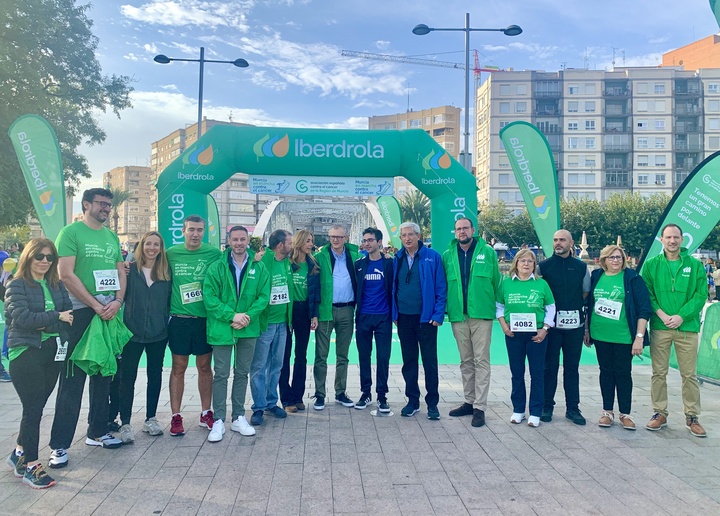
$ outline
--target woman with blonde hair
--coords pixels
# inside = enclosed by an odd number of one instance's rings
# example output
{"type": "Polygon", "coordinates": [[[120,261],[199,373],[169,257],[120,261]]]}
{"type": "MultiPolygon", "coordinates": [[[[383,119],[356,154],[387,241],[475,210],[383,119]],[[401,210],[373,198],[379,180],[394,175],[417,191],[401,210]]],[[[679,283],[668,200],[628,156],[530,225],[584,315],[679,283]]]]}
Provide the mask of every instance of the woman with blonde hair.
{"type": "Polygon", "coordinates": [[[13,468],[15,476],[34,489],[45,489],[57,483],[44,470],[38,459],[40,424],[44,407],[55,386],[66,359],[68,342],[67,329],[73,323],[72,305],[68,293],[58,275],[58,253],[52,241],[44,238],[36,238],[29,242],[20,256],[14,279],[8,285],[5,300],[5,317],[8,330],[9,366],[13,384],[23,407],[22,417],[16,446],[6,461],[13,468]]]}
{"type": "Polygon", "coordinates": [[[603,410],[598,423],[599,427],[611,427],[614,420],[614,404],[616,392],[620,414],[619,421],[626,430],[636,430],[636,426],[630,414],[632,394],[632,357],[641,355],[645,344],[647,323],[653,313],[648,291],[644,281],[634,270],[626,268],[628,258],[618,245],[608,245],[601,251],[599,261],[600,267],[592,272],[584,339],[587,346],[595,345],[600,372],[599,380],[603,402],[603,410]]]}
{"type": "Polygon", "coordinates": [[[538,427],[544,403],[544,371],[548,329],[554,325],[555,311],[555,303],[553,295],[547,282],[536,275],[537,259],[530,249],[522,249],[515,255],[510,268],[509,275],[502,280],[497,293],[496,308],[496,316],[505,335],[512,380],[511,401],[514,408],[510,423],[519,424],[524,420],[527,401],[525,382],[525,363],[527,358],[531,378],[528,426],[538,427]]]}
{"type": "Polygon", "coordinates": [[[280,376],[279,385],[281,401],[287,412],[295,412],[306,409],[303,400],[307,368],[307,349],[311,330],[316,330],[318,322],[320,299],[320,285],[319,266],[312,254],[314,243],[314,234],[308,230],[300,230],[293,237],[290,259],[293,281],[292,290],[292,331],[288,330],[283,363],[280,376]],[[294,362],[292,377],[292,383],[290,383],[290,358],[292,350],[292,333],[295,334],[294,362]]]}
{"type": "Polygon", "coordinates": [[[149,231],[141,238],[134,254],[135,260],[129,267],[125,304],[124,321],[129,330],[133,332],[133,338],[125,345],[120,362],[121,369],[119,390],[121,423],[120,438],[124,443],[134,442],[134,431],[130,423],[134,398],[134,392],[140,358],[145,350],[147,361],[146,416],[141,430],[153,436],[163,435],[163,428],[156,419],[156,412],[161,388],[163,363],[168,336],[168,327],[171,291],[171,277],[163,239],[157,231],[149,231]]]}

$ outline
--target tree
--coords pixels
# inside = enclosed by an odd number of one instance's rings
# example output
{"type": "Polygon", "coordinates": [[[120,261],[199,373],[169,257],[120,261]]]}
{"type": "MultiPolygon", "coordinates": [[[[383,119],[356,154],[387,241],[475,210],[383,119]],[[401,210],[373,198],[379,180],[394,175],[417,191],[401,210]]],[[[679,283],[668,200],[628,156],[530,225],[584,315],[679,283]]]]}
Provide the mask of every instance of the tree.
{"type": "MultiPolygon", "coordinates": [[[[118,189],[111,187],[109,184],[106,188],[112,195],[112,202],[113,206],[112,211],[112,216],[114,223],[114,231],[117,235],[118,231],[118,227],[119,215],[118,210],[120,206],[124,203],[131,197],[131,193],[126,190],[118,189]]],[[[126,230],[127,233],[127,227],[126,230]]]]}
{"type": "Polygon", "coordinates": [[[5,136],[12,122],[20,116],[29,112],[38,114],[47,119],[56,131],[63,158],[66,187],[71,194],[81,178],[91,176],[85,158],[76,151],[81,142],[96,144],[103,142],[106,136],[92,115],[97,111],[111,109],[118,117],[120,111],[130,106],[130,78],[125,76],[103,76],[95,55],[99,40],[91,33],[92,22],[87,16],[90,5],[75,6],[75,0],[1,0],[0,5],[0,110],[0,153],[4,158],[0,163],[0,184],[5,185],[0,191],[0,219],[5,224],[23,223],[32,207],[10,139],[5,136]]]}
{"type": "Polygon", "coordinates": [[[422,233],[427,237],[430,233],[431,220],[430,207],[430,200],[420,190],[414,190],[402,197],[399,202],[400,205],[402,218],[404,222],[416,222],[420,227],[422,233]]]}

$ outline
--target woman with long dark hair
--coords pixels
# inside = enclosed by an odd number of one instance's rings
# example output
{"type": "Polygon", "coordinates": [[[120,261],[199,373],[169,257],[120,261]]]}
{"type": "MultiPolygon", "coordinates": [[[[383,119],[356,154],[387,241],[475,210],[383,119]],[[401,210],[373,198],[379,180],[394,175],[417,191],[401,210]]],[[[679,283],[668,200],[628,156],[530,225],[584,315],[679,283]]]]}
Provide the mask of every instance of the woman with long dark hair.
{"type": "Polygon", "coordinates": [[[135,260],[129,267],[124,317],[124,321],[133,336],[123,349],[120,365],[122,369],[119,389],[121,422],[120,439],[125,443],[134,442],[134,431],[130,423],[134,398],[134,389],[140,359],[144,350],[147,358],[146,415],[142,430],[153,436],[163,435],[163,428],[156,419],[156,412],[161,388],[163,363],[168,336],[168,327],[171,291],[171,278],[163,239],[157,231],[151,231],[142,236],[134,254],[135,260]]]}
{"type": "Polygon", "coordinates": [[[44,238],[35,238],[26,246],[20,256],[14,279],[8,285],[5,300],[5,315],[8,332],[8,344],[12,382],[22,403],[23,411],[16,446],[6,461],[13,468],[15,476],[34,489],[45,489],[57,483],[44,470],[38,458],[40,424],[44,407],[55,386],[66,359],[67,351],[67,328],[73,323],[72,305],[67,291],[59,279],[57,267],[58,254],[53,242],[44,238]]]}

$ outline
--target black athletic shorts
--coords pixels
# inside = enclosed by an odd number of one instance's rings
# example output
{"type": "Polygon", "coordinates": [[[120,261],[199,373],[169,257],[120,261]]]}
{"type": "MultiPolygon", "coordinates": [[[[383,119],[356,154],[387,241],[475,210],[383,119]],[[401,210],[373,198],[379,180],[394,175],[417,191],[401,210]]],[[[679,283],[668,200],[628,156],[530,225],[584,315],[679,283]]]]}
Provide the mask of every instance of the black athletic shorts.
{"type": "Polygon", "coordinates": [[[212,347],[207,343],[206,322],[206,318],[188,318],[172,316],[170,320],[168,329],[169,345],[171,352],[176,355],[185,356],[193,355],[198,356],[207,354],[212,352],[212,347]]]}

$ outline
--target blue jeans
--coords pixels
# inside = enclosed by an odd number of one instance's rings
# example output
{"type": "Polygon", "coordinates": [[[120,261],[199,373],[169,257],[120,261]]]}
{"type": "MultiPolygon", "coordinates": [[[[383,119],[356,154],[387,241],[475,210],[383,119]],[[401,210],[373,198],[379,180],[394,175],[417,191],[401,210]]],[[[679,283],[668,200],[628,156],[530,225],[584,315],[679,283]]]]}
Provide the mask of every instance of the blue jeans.
{"type": "Polygon", "coordinates": [[[257,339],[250,369],[250,384],[253,401],[252,410],[264,410],[276,406],[278,401],[278,387],[283,361],[287,335],[287,323],[270,323],[265,331],[257,339]]]}
{"type": "Polygon", "coordinates": [[[529,416],[541,416],[544,403],[544,378],[545,360],[548,341],[547,337],[540,343],[536,343],[531,340],[536,334],[535,332],[515,332],[514,337],[505,337],[512,379],[511,401],[514,413],[525,413],[527,398],[525,382],[525,361],[527,357],[531,379],[529,406],[529,416]]]}

